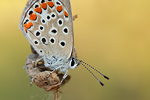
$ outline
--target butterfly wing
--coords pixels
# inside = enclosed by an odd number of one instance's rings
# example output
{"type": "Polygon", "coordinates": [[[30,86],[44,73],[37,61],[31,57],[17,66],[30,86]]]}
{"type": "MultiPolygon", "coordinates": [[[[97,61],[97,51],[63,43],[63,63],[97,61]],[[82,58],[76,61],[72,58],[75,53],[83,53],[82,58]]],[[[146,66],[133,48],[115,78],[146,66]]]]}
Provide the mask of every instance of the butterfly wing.
{"type": "MultiPolygon", "coordinates": [[[[58,23],[59,28],[58,26],[59,32],[59,39],[58,37],[59,43],[59,47],[58,45],[59,49],[59,53],[58,56],[61,57],[63,57],[63,59],[67,58],[68,60],[70,57],[72,52],[73,46],[73,23],[72,14],[70,0],[60,0],[60,4],[61,5],[57,5],[57,8],[60,6],[64,7],[63,8],[62,13],[61,11],[59,15],[58,13],[58,21],[59,19],[63,19],[62,22],[63,20],[63,25],[61,26],[60,27],[58,23]]],[[[58,1],[55,1],[56,3],[56,5],[58,1]]],[[[58,12],[58,8],[57,11],[55,12],[58,12]]]]}
{"type": "Polygon", "coordinates": [[[52,58],[52,56],[55,56],[56,58],[63,59],[69,59],[71,55],[73,46],[73,22],[71,8],[70,4],[70,0],[32,0],[28,1],[27,5],[24,10],[21,21],[21,29],[24,34],[30,43],[37,53],[41,56],[47,56],[48,58],[52,58]]]}

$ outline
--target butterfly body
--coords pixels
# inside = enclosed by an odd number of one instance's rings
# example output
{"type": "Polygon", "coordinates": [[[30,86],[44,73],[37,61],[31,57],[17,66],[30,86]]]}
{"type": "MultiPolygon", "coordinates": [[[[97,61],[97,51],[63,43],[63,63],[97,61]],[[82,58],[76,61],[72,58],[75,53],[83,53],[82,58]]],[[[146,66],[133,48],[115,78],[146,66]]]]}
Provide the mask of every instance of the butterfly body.
{"type": "Polygon", "coordinates": [[[73,24],[73,20],[70,2],[70,0],[29,0],[22,14],[20,26],[23,33],[28,40],[32,47],[37,53],[40,57],[35,61],[37,62],[43,59],[45,67],[47,67],[51,70],[54,70],[51,72],[58,70],[62,73],[64,73],[63,80],[62,78],[61,82],[67,77],[68,73],[68,69],[72,69],[76,68],[79,64],[81,64],[98,80],[101,85],[104,85],[97,78],[85,65],[87,65],[99,73],[105,78],[107,79],[109,78],[105,76],[95,69],[86,63],[76,58],[76,51],[74,47],[74,41],[73,24]]]}
{"type": "Polygon", "coordinates": [[[27,5],[24,10],[21,21],[21,29],[23,33],[26,37],[35,51],[40,55],[39,59],[37,59],[37,62],[42,59],[44,62],[45,66],[50,68],[50,70],[58,70],[63,73],[68,74],[68,70],[67,69],[69,68],[74,69],[77,65],[75,60],[72,60],[76,57],[72,55],[75,51],[73,45],[73,21],[70,3],[70,0],[31,0],[29,1],[28,1],[27,5]],[[73,61],[73,64],[70,63],[73,61]]]}

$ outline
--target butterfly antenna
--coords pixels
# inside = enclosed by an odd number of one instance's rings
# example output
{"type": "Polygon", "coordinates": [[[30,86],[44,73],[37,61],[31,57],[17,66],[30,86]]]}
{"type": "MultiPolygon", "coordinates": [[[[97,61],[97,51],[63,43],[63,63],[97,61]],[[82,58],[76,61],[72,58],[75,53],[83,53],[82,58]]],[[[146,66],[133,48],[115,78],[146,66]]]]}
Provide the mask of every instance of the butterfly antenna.
{"type": "Polygon", "coordinates": [[[81,64],[81,62],[88,66],[97,72],[101,75],[106,79],[109,80],[109,78],[108,77],[104,75],[96,69],[90,65],[86,63],[81,60],[75,59],[78,60],[81,64]]]}
{"type": "Polygon", "coordinates": [[[99,83],[103,86],[105,85],[92,73],[83,63],[79,62],[81,64],[90,72],[99,83]]]}

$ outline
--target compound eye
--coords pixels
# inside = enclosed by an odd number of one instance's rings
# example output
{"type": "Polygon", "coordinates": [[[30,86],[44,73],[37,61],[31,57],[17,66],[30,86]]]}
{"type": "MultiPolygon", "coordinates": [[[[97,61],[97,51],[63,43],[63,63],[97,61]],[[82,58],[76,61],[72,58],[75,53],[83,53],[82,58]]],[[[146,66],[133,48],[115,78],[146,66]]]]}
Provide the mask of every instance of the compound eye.
{"type": "Polygon", "coordinates": [[[70,68],[73,69],[77,67],[76,61],[75,58],[72,58],[70,61],[70,68]]]}
{"type": "Polygon", "coordinates": [[[71,66],[74,66],[75,64],[75,60],[73,58],[71,61],[71,66]]]}

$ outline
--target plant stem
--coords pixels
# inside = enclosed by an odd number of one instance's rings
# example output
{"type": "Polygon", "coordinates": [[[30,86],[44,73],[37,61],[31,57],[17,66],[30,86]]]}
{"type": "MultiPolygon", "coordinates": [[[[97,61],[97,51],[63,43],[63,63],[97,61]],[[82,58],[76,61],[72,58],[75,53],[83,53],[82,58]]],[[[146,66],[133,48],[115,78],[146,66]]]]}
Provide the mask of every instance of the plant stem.
{"type": "Polygon", "coordinates": [[[54,93],[54,100],[58,100],[58,90],[57,89],[53,89],[54,93]]]}

